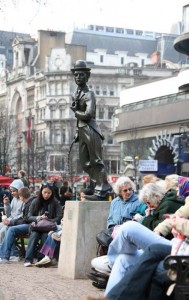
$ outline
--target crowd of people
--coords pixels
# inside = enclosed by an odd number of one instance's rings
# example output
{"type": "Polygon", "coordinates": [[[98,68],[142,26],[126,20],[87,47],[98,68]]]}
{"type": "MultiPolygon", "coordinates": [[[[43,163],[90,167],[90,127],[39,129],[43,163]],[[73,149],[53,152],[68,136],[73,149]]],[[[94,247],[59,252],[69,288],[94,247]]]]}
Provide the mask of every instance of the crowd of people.
{"type": "MultiPolygon", "coordinates": [[[[171,297],[167,298],[166,290],[172,281],[168,276],[163,264],[164,258],[171,253],[172,244],[176,236],[181,233],[185,236],[189,236],[189,182],[188,178],[174,174],[166,176],[165,180],[159,179],[153,173],[142,177],[142,187],[137,195],[135,185],[129,177],[121,176],[114,185],[115,198],[111,201],[107,222],[107,228],[119,226],[109,246],[107,254],[95,258],[91,261],[91,265],[96,271],[109,277],[103,299],[109,299],[152,300],[162,298],[162,300],[171,299],[171,297]],[[132,293],[129,287],[132,283],[132,293]]],[[[61,237],[63,226],[63,217],[65,202],[72,197],[72,191],[67,182],[63,183],[62,187],[57,191],[53,182],[43,183],[37,194],[31,193],[24,172],[10,184],[9,189],[3,196],[3,204],[4,208],[0,228],[0,264],[4,264],[19,260],[19,253],[16,242],[16,236],[29,236],[24,261],[24,267],[34,266],[38,267],[51,265],[54,260],[58,260],[61,237]],[[52,231],[43,231],[31,230],[31,224],[39,222],[41,220],[49,220],[56,225],[56,229],[52,231]]],[[[86,201],[88,195],[93,194],[89,187],[80,191],[80,201],[86,201]]]]}
{"type": "MultiPolygon", "coordinates": [[[[4,264],[12,262],[16,262],[20,260],[20,255],[16,239],[19,235],[27,239],[27,243],[24,261],[24,267],[36,266],[37,267],[46,266],[57,263],[59,255],[59,251],[62,231],[63,215],[66,201],[72,199],[73,194],[72,190],[67,181],[64,180],[61,187],[58,187],[56,180],[44,182],[38,190],[33,190],[26,178],[24,170],[19,170],[17,179],[13,180],[6,192],[3,187],[1,187],[2,195],[2,203],[3,207],[0,226],[0,264],[4,264]],[[37,223],[42,220],[49,220],[55,224],[55,231],[49,231],[48,227],[46,230],[40,231],[36,229],[32,230],[32,223],[38,224],[37,223]]],[[[80,190],[79,201],[86,201],[86,195],[91,195],[92,191],[88,188],[80,190]]]]}
{"type": "MultiPolygon", "coordinates": [[[[166,256],[170,254],[174,241],[178,234],[189,236],[189,196],[189,178],[184,177],[174,174],[166,176],[165,180],[160,179],[151,173],[142,178],[142,187],[138,195],[135,195],[133,184],[129,182],[128,177],[120,177],[113,188],[117,196],[111,203],[109,215],[107,221],[107,228],[119,224],[119,229],[113,239],[108,248],[107,255],[96,257],[91,262],[92,269],[98,272],[109,276],[104,295],[104,297],[98,299],[121,300],[129,299],[132,300],[173,299],[173,293],[168,297],[166,292],[172,281],[164,267],[163,262],[166,256]],[[136,210],[141,209],[141,205],[147,205],[141,213],[136,210]],[[133,210],[133,198],[136,205],[133,210]]],[[[97,299],[92,297],[87,297],[88,300],[97,299]]]]}

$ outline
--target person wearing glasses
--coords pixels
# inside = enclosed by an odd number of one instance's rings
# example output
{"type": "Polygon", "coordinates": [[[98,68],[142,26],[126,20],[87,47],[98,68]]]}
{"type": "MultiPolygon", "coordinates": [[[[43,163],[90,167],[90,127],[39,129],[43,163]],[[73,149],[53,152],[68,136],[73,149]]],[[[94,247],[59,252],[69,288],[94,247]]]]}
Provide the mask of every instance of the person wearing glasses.
{"type": "MultiPolygon", "coordinates": [[[[155,183],[147,183],[142,189],[139,195],[140,199],[148,205],[147,214],[140,224],[139,222],[131,221],[124,224],[120,227],[118,234],[112,242],[110,243],[107,256],[101,257],[99,260],[95,259],[91,262],[92,267],[103,273],[109,270],[110,276],[106,288],[105,295],[120,281],[128,270],[136,261],[146,247],[152,244],[160,242],[164,244],[170,244],[169,240],[161,237],[154,233],[153,230],[158,224],[164,220],[164,214],[173,214],[178,208],[182,206],[182,202],[178,200],[176,190],[169,189],[168,191],[155,183]],[[151,230],[146,230],[146,227],[151,230]]],[[[166,187],[169,188],[170,184],[166,187]]]]}
{"type": "Polygon", "coordinates": [[[107,227],[109,228],[113,226],[122,224],[123,223],[128,220],[131,220],[136,213],[140,213],[142,215],[144,214],[147,207],[144,203],[139,200],[138,195],[134,193],[135,187],[135,185],[133,181],[128,177],[120,177],[117,181],[114,186],[114,191],[116,195],[117,195],[115,199],[112,200],[110,208],[109,215],[107,221],[107,227]]]}

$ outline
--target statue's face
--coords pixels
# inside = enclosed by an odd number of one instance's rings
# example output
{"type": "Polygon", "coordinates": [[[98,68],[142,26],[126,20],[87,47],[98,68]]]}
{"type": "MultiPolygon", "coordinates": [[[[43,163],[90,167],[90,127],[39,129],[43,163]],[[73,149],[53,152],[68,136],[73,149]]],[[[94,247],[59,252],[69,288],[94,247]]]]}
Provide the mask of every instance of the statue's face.
{"type": "Polygon", "coordinates": [[[74,73],[74,77],[76,84],[80,86],[84,85],[87,81],[88,80],[88,76],[87,76],[86,72],[82,71],[75,71],[74,73]]]}

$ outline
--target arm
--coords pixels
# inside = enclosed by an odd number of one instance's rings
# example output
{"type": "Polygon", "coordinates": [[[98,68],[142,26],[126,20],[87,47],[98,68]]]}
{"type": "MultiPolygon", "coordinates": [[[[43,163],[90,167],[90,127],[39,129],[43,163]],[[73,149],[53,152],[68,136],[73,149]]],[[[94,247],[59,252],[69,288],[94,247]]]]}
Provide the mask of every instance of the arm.
{"type": "Polygon", "coordinates": [[[84,121],[89,121],[93,118],[95,118],[96,108],[96,101],[94,93],[91,91],[90,91],[84,95],[84,99],[86,107],[85,106],[85,111],[77,110],[75,111],[75,115],[77,119],[84,121]]]}
{"type": "Polygon", "coordinates": [[[110,206],[110,209],[107,221],[107,228],[108,228],[115,225],[114,221],[113,220],[113,205],[114,207],[113,203],[113,201],[110,206]]]}

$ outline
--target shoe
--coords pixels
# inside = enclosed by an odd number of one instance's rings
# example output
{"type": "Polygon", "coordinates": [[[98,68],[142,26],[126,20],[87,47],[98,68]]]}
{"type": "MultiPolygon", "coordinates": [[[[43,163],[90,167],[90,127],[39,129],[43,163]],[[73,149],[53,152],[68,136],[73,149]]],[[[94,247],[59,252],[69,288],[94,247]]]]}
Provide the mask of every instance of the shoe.
{"type": "Polygon", "coordinates": [[[32,265],[32,263],[30,262],[25,262],[24,265],[24,267],[31,267],[32,265]]]}
{"type": "Polygon", "coordinates": [[[20,261],[20,257],[14,256],[10,256],[10,257],[9,261],[14,262],[19,262],[20,261]]]}
{"type": "Polygon", "coordinates": [[[102,256],[98,257],[97,257],[92,260],[91,263],[92,268],[101,273],[108,275],[110,275],[112,267],[111,269],[111,265],[110,267],[108,259],[107,255],[102,256]]]}
{"type": "Polygon", "coordinates": [[[9,262],[9,260],[3,258],[3,260],[1,257],[0,262],[0,264],[8,264],[9,262]]]}
{"type": "Polygon", "coordinates": [[[51,259],[47,256],[45,256],[45,257],[35,264],[35,266],[39,266],[47,264],[51,262],[51,259]]]}

